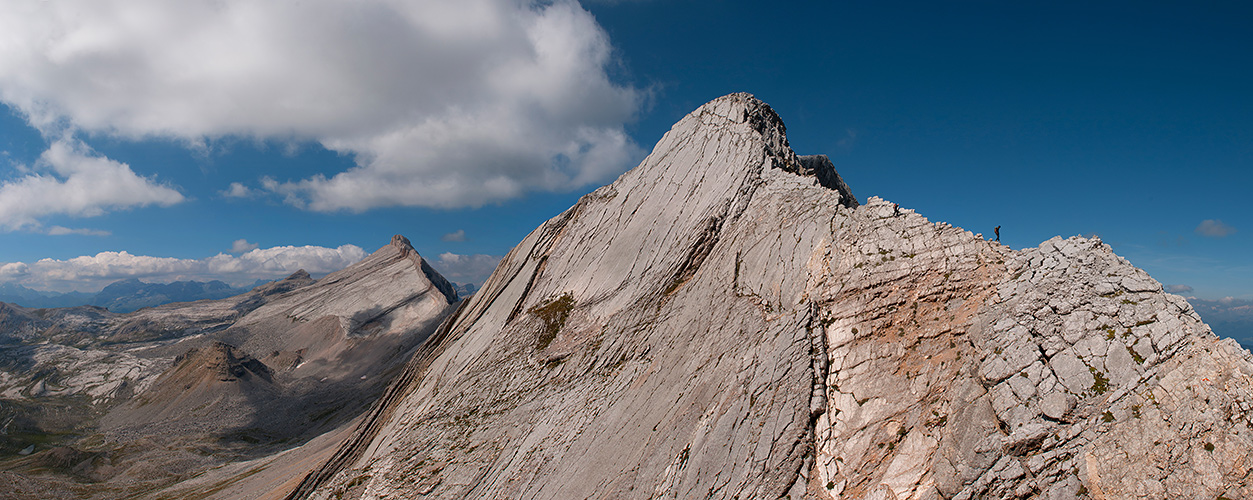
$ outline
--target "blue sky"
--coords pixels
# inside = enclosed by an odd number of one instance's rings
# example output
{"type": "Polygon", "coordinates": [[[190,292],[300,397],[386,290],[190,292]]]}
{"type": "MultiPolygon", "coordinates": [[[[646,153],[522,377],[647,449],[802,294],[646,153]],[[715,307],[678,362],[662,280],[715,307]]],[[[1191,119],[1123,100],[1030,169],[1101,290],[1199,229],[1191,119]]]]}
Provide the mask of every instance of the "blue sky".
{"type": "Polygon", "coordinates": [[[0,6],[0,281],[46,288],[93,290],[127,276],[153,281],[218,278],[241,284],[307,267],[324,273],[375,249],[400,232],[456,282],[479,282],[494,261],[535,226],[638,162],[672,123],[711,98],[737,91],[752,92],[780,112],[797,153],[829,155],[858,197],[881,196],[930,217],[986,234],[1000,224],[1004,242],[1019,249],[1055,236],[1098,234],[1120,254],[1187,296],[1253,298],[1253,219],[1248,191],[1253,185],[1253,9],[1237,3],[1055,2],[791,2],[784,5],[719,1],[524,2],[496,0],[455,2],[207,2],[28,0],[0,6]]]}

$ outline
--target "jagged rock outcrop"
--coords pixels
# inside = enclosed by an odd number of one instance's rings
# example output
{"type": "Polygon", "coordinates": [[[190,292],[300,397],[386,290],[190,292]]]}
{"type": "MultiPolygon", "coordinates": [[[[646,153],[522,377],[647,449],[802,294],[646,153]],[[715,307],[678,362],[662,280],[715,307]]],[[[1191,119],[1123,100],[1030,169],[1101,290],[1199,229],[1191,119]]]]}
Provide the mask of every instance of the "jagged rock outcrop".
{"type": "Polygon", "coordinates": [[[332,457],[290,494],[289,498],[1001,498],[1249,497],[1253,425],[1249,421],[1253,359],[1233,342],[1217,340],[1188,305],[1094,239],[1051,239],[1036,249],[1017,251],[873,197],[860,206],[827,158],[796,156],[788,146],[783,123],[768,106],[747,94],[732,94],[706,104],[673,126],[643,163],[532,232],[504,258],[494,274],[419,351],[374,409],[332,457]]]}

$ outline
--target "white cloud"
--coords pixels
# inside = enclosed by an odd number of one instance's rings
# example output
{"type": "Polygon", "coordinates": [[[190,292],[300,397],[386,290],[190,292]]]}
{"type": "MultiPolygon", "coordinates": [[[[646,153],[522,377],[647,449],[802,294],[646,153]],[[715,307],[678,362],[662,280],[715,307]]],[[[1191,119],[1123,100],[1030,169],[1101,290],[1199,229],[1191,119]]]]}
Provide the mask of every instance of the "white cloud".
{"type": "Polygon", "coordinates": [[[223,196],[229,198],[249,198],[255,196],[257,193],[241,183],[237,182],[232,182],[228,189],[218,192],[223,196]]]}
{"type": "Polygon", "coordinates": [[[61,226],[52,226],[47,230],[46,234],[51,235],[72,235],[109,236],[113,233],[109,231],[99,230],[84,228],[69,228],[61,226]]]}
{"type": "Polygon", "coordinates": [[[230,253],[238,254],[248,252],[259,248],[259,245],[254,243],[250,243],[245,239],[238,239],[233,242],[230,253]]]}
{"type": "Polygon", "coordinates": [[[465,232],[462,228],[458,230],[450,233],[444,234],[441,238],[442,241],[449,242],[462,242],[466,241],[466,237],[465,232]]]}
{"type": "Polygon", "coordinates": [[[1212,219],[1208,219],[1202,221],[1195,229],[1196,233],[1202,236],[1216,238],[1220,238],[1225,237],[1236,232],[1235,228],[1224,223],[1220,220],[1212,219]]]}
{"type": "Polygon", "coordinates": [[[83,144],[73,139],[64,138],[54,140],[32,168],[27,168],[25,175],[0,184],[0,229],[11,231],[26,228],[40,228],[39,218],[51,215],[66,215],[82,217],[98,216],[109,210],[123,209],[154,204],[167,206],[181,202],[184,198],[177,190],[134,173],[128,165],[95,154],[83,144]]]}
{"type": "Polygon", "coordinates": [[[167,282],[181,280],[219,280],[236,285],[250,284],[259,279],[281,278],[303,268],[314,275],[336,271],[363,259],[367,254],[363,249],[354,245],[344,245],[337,248],[310,246],[282,246],[263,249],[254,249],[238,256],[219,254],[205,259],[187,259],[134,255],[127,252],[101,252],[93,256],[82,256],[64,260],[44,259],[31,263],[0,263],[0,280],[15,282],[34,289],[59,291],[95,291],[118,279],[143,278],[147,281],[167,282]]]}
{"type": "MultiPolygon", "coordinates": [[[[641,153],[622,128],[640,106],[644,92],[610,81],[605,68],[614,63],[608,37],[592,16],[572,0],[389,0],[277,2],[242,0],[17,0],[0,3],[0,87],[0,99],[27,115],[29,122],[46,133],[67,129],[130,139],[165,137],[197,144],[227,135],[285,141],[314,140],[333,151],[353,155],[358,166],[328,177],[321,174],[265,183],[290,204],[314,210],[359,210],[392,205],[447,207],[476,206],[539,190],[568,190],[600,181],[626,168],[641,153]]],[[[224,195],[247,193],[241,183],[224,195]]]]}
{"type": "Polygon", "coordinates": [[[29,271],[29,267],[26,263],[16,262],[14,263],[4,263],[0,264],[0,278],[5,278],[9,280],[22,277],[27,275],[29,271]]]}
{"type": "Polygon", "coordinates": [[[1194,291],[1193,287],[1188,285],[1176,284],[1166,285],[1164,288],[1167,292],[1175,294],[1179,294],[1190,293],[1194,291]]]}
{"type": "Polygon", "coordinates": [[[480,286],[495,269],[502,257],[482,254],[468,255],[461,255],[448,252],[439,255],[439,260],[431,264],[448,280],[459,283],[473,283],[480,286]]]}

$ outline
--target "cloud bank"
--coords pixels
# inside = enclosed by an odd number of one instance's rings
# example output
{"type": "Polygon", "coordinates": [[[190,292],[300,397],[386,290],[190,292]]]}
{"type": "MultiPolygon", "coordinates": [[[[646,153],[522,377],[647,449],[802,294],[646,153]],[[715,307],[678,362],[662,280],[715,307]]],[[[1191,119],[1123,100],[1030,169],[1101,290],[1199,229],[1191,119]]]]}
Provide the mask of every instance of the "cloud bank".
{"type": "Polygon", "coordinates": [[[263,249],[255,248],[238,256],[221,253],[204,259],[185,259],[136,255],[125,252],[101,252],[93,256],[81,256],[66,260],[44,259],[31,263],[0,263],[0,282],[14,282],[33,289],[56,291],[96,291],[117,280],[142,277],[145,281],[167,282],[181,280],[219,280],[238,286],[251,284],[259,279],[277,279],[302,269],[316,275],[335,271],[362,260],[367,254],[363,249],[354,245],[343,245],[337,248],[313,246],[281,246],[263,249]]]}
{"type": "MultiPolygon", "coordinates": [[[[320,211],[360,211],[383,206],[463,207],[501,201],[532,191],[573,189],[600,181],[625,169],[641,152],[622,128],[640,107],[644,92],[612,82],[606,70],[615,63],[608,37],[593,17],[574,1],[466,0],[253,1],[249,0],[13,0],[0,5],[0,100],[21,112],[33,126],[48,134],[67,130],[131,140],[166,137],[198,146],[221,136],[318,143],[331,150],[353,156],[356,167],[327,176],[319,174],[261,184],[245,178],[221,194],[240,198],[265,189],[300,207],[320,211]]],[[[130,204],[176,202],[175,193],[147,183],[151,196],[127,199],[130,204]]],[[[28,224],[43,211],[6,214],[5,224],[28,224]]],[[[92,207],[60,209],[90,212],[92,207]]]]}

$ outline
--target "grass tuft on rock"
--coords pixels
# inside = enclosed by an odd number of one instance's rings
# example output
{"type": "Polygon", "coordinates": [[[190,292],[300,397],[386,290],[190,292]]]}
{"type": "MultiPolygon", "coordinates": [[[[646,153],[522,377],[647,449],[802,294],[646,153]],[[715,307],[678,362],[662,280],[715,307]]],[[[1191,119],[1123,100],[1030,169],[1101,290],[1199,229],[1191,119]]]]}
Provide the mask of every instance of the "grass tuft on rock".
{"type": "Polygon", "coordinates": [[[532,307],[528,312],[534,315],[544,323],[544,327],[539,333],[536,342],[536,348],[540,350],[545,349],[555,338],[567,320],[575,304],[574,298],[569,291],[561,296],[542,305],[532,307]]]}

